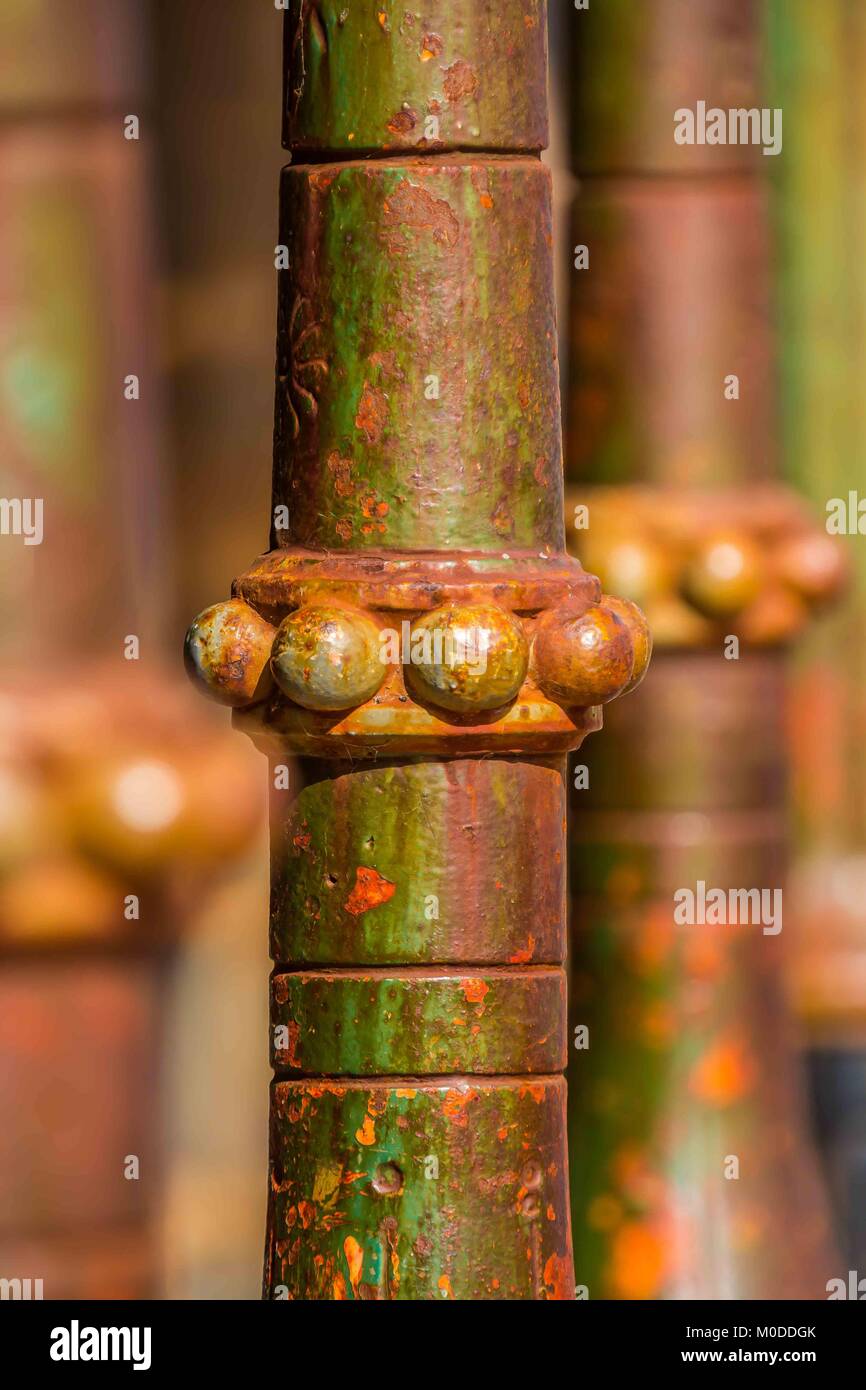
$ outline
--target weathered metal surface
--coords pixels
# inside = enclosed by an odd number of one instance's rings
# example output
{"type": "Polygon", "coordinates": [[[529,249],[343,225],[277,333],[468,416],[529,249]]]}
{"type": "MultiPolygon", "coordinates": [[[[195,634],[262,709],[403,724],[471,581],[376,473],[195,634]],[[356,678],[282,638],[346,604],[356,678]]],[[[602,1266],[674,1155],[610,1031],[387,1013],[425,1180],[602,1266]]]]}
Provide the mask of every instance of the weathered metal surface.
{"type": "Polygon", "coordinates": [[[291,536],[297,543],[339,550],[486,548],[562,549],[560,432],[551,255],[550,174],[536,159],[450,157],[290,167],[282,174],[280,242],[288,247],[289,268],[280,272],[274,503],[288,508],[291,536]]]}
{"type": "Polygon", "coordinates": [[[521,1081],[453,1076],[443,1080],[322,1080],[276,1082],[273,1089],[270,1215],[265,1277],[267,1288],[281,1297],[338,1300],[562,1300],[573,1295],[565,1156],[565,1085],[561,1077],[527,1077],[521,1081]]]}
{"type": "Polygon", "coordinates": [[[561,836],[567,806],[560,765],[495,758],[441,762],[407,762],[354,770],[338,765],[307,765],[308,782],[289,806],[280,795],[272,795],[271,955],[291,965],[493,965],[549,965],[563,961],[565,944],[565,866],[561,836]]]}
{"type": "Polygon", "coordinates": [[[348,3],[344,0],[293,0],[285,34],[284,144],[298,155],[338,152],[344,157],[386,151],[433,153],[450,149],[539,151],[547,145],[546,37],[547,0],[479,0],[457,6],[452,0],[431,0],[422,12],[394,3],[348,3]]]}
{"type": "Polygon", "coordinates": [[[561,968],[439,968],[433,971],[405,968],[364,973],[353,970],[276,974],[272,983],[272,1031],[275,1041],[271,1062],[278,1073],[351,1076],[552,1073],[565,1067],[565,975],[561,968]]]}
{"type": "Polygon", "coordinates": [[[577,172],[584,180],[576,201],[573,243],[589,247],[589,266],[572,275],[569,452],[576,526],[570,545],[603,581],[645,607],[659,654],[652,682],[632,701],[612,705],[608,739],[585,756],[589,774],[571,801],[572,968],[571,1028],[577,1030],[570,1071],[570,1158],[577,1281],[595,1298],[819,1298],[837,1270],[828,1235],[827,1212],[803,1115],[784,985],[789,897],[782,893],[786,863],[785,647],[842,587],[846,570],[838,551],[799,503],[771,479],[777,470],[767,173],[760,145],[677,144],[673,124],[679,107],[765,108],[758,3],[690,5],[658,0],[641,6],[594,5],[572,25],[581,76],[573,90],[577,172]],[[718,923],[698,905],[702,893],[724,895],[725,913],[718,923]]]}
{"type": "MultiPolygon", "coordinates": [[[[319,152],[324,164],[293,163],[282,175],[277,385],[273,549],[234,584],[235,601],[276,630],[269,660],[277,692],[236,709],[235,720],[272,758],[273,1060],[280,1076],[273,1093],[266,1297],[297,1299],[567,1299],[573,1292],[564,1138],[564,822],[563,755],[601,724],[601,706],[641,680],[651,652],[639,610],[603,597],[599,583],[564,553],[549,175],[536,157],[546,73],[542,5],[473,5],[437,0],[424,22],[384,7],[340,16],[331,4],[294,6],[286,26],[292,153],[319,152]],[[442,139],[488,152],[419,155],[405,104],[437,91],[435,18],[454,112],[442,119],[442,139]],[[305,754],[296,797],[285,793],[284,757],[305,754]],[[502,56],[520,54],[521,82],[513,88],[502,56]],[[457,123],[464,95],[472,133],[457,123]],[[351,158],[367,142],[375,161],[351,158]]],[[[220,623],[211,616],[193,673],[206,692],[224,700],[234,693],[236,654],[227,662],[220,623]]]]}

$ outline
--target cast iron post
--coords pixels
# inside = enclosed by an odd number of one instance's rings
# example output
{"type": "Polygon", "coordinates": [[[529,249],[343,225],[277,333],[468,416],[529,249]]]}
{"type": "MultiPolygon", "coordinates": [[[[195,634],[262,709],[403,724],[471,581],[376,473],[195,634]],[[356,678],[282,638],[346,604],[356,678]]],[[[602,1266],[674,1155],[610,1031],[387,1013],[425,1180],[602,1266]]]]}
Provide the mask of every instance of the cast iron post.
{"type": "Polygon", "coordinates": [[[638,682],[650,657],[646,626],[634,606],[602,598],[599,583],[565,555],[549,177],[538,156],[546,140],[546,7],[542,0],[431,0],[423,22],[401,4],[294,3],[286,19],[285,143],[294,161],[282,172],[273,549],[236,582],[233,599],[201,615],[187,637],[187,663],[208,691],[237,708],[236,722],[271,756],[273,773],[271,950],[274,1071],[265,1296],[297,1299],[563,1299],[573,1294],[565,1137],[565,754],[601,723],[599,706],[638,682]],[[287,758],[305,759],[294,800],[282,789],[287,758]]]}

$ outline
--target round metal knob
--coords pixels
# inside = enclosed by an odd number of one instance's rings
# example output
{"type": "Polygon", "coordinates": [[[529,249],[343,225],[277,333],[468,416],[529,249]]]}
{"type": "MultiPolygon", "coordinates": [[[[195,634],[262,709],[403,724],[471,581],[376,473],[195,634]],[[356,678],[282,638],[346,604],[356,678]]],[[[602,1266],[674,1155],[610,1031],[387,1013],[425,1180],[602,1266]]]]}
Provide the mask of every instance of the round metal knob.
{"type": "Polygon", "coordinates": [[[378,692],[388,669],[382,653],[382,633],[372,618],[361,610],[337,604],[316,604],[297,610],[283,622],[278,631],[271,656],[271,669],[278,686],[289,699],[306,709],[323,712],[345,711],[363,705],[378,692]]]}
{"type": "Polygon", "coordinates": [[[472,605],[454,604],[432,611],[416,622],[411,629],[411,651],[404,653],[404,671],[407,688],[421,700],[455,713],[466,715],[501,709],[517,696],[525,679],[528,666],[528,645],[521,624],[507,611],[494,605],[472,605]]]}
{"type": "Polygon", "coordinates": [[[273,689],[268,664],[276,629],[241,599],[234,599],[211,606],[198,616],[187,631],[184,647],[184,662],[190,678],[211,699],[234,708],[243,707],[264,698],[273,689]]]}

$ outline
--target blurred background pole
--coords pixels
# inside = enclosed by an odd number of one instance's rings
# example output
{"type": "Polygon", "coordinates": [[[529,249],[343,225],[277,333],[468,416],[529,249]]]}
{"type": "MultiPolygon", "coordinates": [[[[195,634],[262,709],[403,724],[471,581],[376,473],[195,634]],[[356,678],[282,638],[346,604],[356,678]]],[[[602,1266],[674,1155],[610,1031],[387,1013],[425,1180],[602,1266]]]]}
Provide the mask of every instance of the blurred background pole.
{"type": "MultiPolygon", "coordinates": [[[[161,351],[155,226],[160,221],[154,130],[158,99],[151,60],[152,6],[133,0],[69,0],[60,13],[51,0],[29,0],[0,8],[0,491],[4,499],[37,499],[43,507],[44,535],[31,547],[13,532],[0,537],[0,575],[6,599],[0,717],[0,1278],[41,1280],[45,1299],[155,1296],[164,1290],[164,1251],[176,1274],[196,1203],[190,1196],[165,1220],[167,1171],[177,1191],[175,1100],[202,1149],[194,1196],[214,1207],[214,1111],[195,1112],[189,1096],[205,1107],[208,1091],[190,1066],[172,1068],[172,1093],[165,1087],[161,1053],[169,1025],[175,1058],[183,1052],[186,1026],[201,1051],[202,1020],[190,1017],[207,950],[200,940],[220,928],[220,892],[261,818],[262,800],[238,742],[189,718],[183,678],[160,664],[170,633],[177,527],[163,463],[162,374],[181,354],[161,351]],[[179,938],[191,925],[207,926],[176,976],[179,938]]],[[[208,1250],[204,1282],[209,1292],[243,1292],[241,1203],[235,1199],[208,1250]]],[[[243,1028],[242,950],[231,961],[231,1019],[243,1028]]],[[[196,57],[212,74],[221,59],[217,45],[202,43],[196,57]]],[[[248,912],[237,875],[231,922],[242,924],[248,912]]],[[[218,1074],[244,1096],[253,1089],[224,1066],[218,1074]]],[[[272,256],[267,245],[262,263],[265,294],[272,285],[272,256]]],[[[201,495],[219,493],[214,459],[201,495]]],[[[210,1003],[219,1000],[219,977],[207,980],[210,1003]]],[[[231,1048],[232,1065],[242,1071],[243,1048],[231,1048]]],[[[169,320],[166,344],[178,337],[169,320]]]]}
{"type": "MultiPolygon", "coordinates": [[[[769,11],[774,104],[785,106],[786,156],[775,171],[780,255],[780,351],[784,472],[824,516],[832,499],[866,498],[866,125],[862,78],[866,65],[866,9],[855,0],[830,0],[818,6],[801,0],[772,0],[769,11]]],[[[862,638],[866,615],[866,521],[862,531],[846,541],[854,578],[846,602],[804,640],[792,673],[793,793],[799,860],[796,873],[799,943],[792,965],[796,999],[807,1027],[819,1139],[824,1151],[846,1269],[866,1269],[866,775],[866,660],[862,638]]]]}
{"type": "Polygon", "coordinates": [[[572,505],[588,504],[588,526],[576,514],[570,544],[605,584],[644,606],[658,649],[651,679],[633,701],[610,707],[607,736],[577,761],[589,770],[571,792],[572,1027],[589,1026],[587,1048],[573,1051],[570,1072],[570,1158],[577,1281],[595,1298],[819,1298],[839,1270],[827,1240],[825,1210],[803,1112],[784,984],[784,951],[796,905],[786,891],[782,926],[674,924],[678,890],[783,888],[786,857],[786,649],[813,609],[839,589],[843,567],[827,537],[774,481],[778,469],[768,176],[773,162],[757,145],[676,144],[674,113],[683,108],[761,108],[770,101],[763,78],[762,5],[755,0],[609,2],[572,16],[572,162],[580,180],[571,239],[576,261],[587,247],[588,263],[572,271],[567,460],[572,505]]]}
{"type": "MultiPolygon", "coordinates": [[[[63,7],[37,0],[4,6],[0,19],[0,489],[5,498],[37,498],[44,502],[44,540],[35,547],[5,535],[0,548],[0,577],[5,597],[2,643],[5,682],[21,677],[28,661],[44,660],[47,644],[68,688],[68,670],[110,642],[120,659],[126,633],[154,640],[166,592],[145,569],[160,532],[153,355],[147,308],[152,266],[146,5],[77,0],[63,7]],[[144,387],[135,403],[123,395],[126,375],[135,373],[144,387]],[[138,140],[123,137],[128,115],[141,122],[138,140]]],[[[6,830],[0,892],[0,1009],[5,1034],[0,1082],[0,1274],[43,1278],[46,1297],[146,1297],[155,1287],[156,1249],[151,1221],[158,1181],[159,1135],[150,1121],[154,1102],[159,972],[123,927],[123,899],[70,851],[56,849],[55,815],[33,757],[51,758],[70,730],[69,714],[33,682],[29,701],[7,687],[3,702],[4,766],[1,809],[6,830]],[[137,1155],[141,1180],[126,1180],[123,1159],[137,1155]],[[24,845],[29,808],[35,806],[33,846],[24,845]],[[105,945],[112,913],[118,925],[118,944],[105,945]],[[38,731],[39,699],[48,730],[38,731]]]]}

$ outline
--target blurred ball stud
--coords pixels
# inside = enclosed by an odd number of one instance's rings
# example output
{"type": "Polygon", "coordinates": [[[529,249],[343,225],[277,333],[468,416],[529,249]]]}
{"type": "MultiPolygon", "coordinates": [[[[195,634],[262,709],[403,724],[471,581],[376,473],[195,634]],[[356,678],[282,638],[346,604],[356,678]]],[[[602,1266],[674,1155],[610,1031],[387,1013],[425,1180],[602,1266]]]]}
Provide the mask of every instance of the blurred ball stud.
{"type": "Polygon", "coordinates": [[[195,619],[186,636],[184,648],[185,666],[190,677],[207,696],[224,705],[238,709],[265,698],[273,687],[268,664],[276,630],[241,599],[231,599],[208,608],[195,619]]]}
{"type": "Polygon", "coordinates": [[[358,609],[338,604],[317,604],[300,609],[288,617],[279,628],[271,656],[271,670],[280,690],[296,704],[313,711],[338,712],[350,710],[366,703],[379,691],[388,670],[382,656],[381,630],[368,614],[358,609]]]}
{"type": "Polygon", "coordinates": [[[468,715],[501,709],[516,698],[524,682],[528,667],[528,645],[521,624],[512,614],[495,605],[469,605],[457,603],[432,611],[416,622],[411,629],[411,653],[404,653],[406,685],[419,700],[457,714],[468,715]]]}
{"type": "Polygon", "coordinates": [[[763,580],[761,557],[756,545],[746,535],[732,534],[718,534],[701,546],[688,565],[682,578],[682,589],[685,596],[699,612],[710,618],[721,619],[739,614],[759,597],[763,580]]]}
{"type": "Polygon", "coordinates": [[[645,619],[634,605],[624,600],[604,599],[601,604],[581,613],[562,608],[544,616],[539,623],[533,649],[533,674],[540,688],[551,698],[567,707],[589,707],[608,703],[637,685],[645,673],[651,653],[651,642],[645,619]]]}

